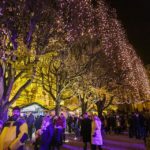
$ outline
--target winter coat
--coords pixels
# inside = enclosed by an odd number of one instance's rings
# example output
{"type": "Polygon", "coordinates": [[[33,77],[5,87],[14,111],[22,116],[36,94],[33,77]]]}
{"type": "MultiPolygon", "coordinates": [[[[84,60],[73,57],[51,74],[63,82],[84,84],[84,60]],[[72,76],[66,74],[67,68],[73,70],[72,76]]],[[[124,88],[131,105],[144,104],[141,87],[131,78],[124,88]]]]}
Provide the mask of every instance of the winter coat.
{"type": "Polygon", "coordinates": [[[54,128],[52,124],[50,124],[46,129],[45,131],[44,129],[42,136],[41,134],[40,145],[40,150],[49,150],[50,145],[52,141],[52,139],[54,132],[54,128]]]}
{"type": "Polygon", "coordinates": [[[8,147],[11,149],[19,150],[23,150],[23,146],[25,141],[26,141],[28,137],[27,135],[28,131],[27,124],[25,120],[19,117],[16,121],[12,116],[4,125],[4,127],[1,133],[0,138],[0,150],[8,149],[8,147]]]}
{"type": "Polygon", "coordinates": [[[103,143],[103,141],[101,131],[101,122],[99,119],[97,120],[92,121],[92,125],[91,140],[91,144],[96,145],[102,145],[103,143]]]}
{"type": "Polygon", "coordinates": [[[33,127],[35,119],[34,121],[34,117],[33,114],[30,114],[27,118],[26,122],[27,120],[27,124],[29,128],[33,127]]]}
{"type": "Polygon", "coordinates": [[[88,118],[84,119],[83,119],[81,123],[81,135],[83,139],[83,142],[91,142],[91,120],[88,118]]]}
{"type": "Polygon", "coordinates": [[[54,127],[51,121],[50,120],[50,124],[49,122],[45,122],[43,126],[41,126],[41,129],[37,130],[35,134],[36,134],[35,137],[36,135],[36,140],[34,144],[35,146],[35,150],[49,150],[50,148],[50,144],[51,146],[52,139],[54,135],[54,127]],[[42,134],[39,133],[42,131],[42,134]]]}
{"type": "Polygon", "coordinates": [[[63,136],[62,138],[63,134],[63,128],[61,127],[55,127],[54,131],[54,135],[52,141],[52,145],[55,146],[61,146],[63,144],[62,140],[63,136]]]}
{"type": "Polygon", "coordinates": [[[36,129],[36,130],[40,129],[40,128],[42,124],[43,116],[40,115],[37,119],[36,117],[35,124],[36,125],[34,125],[36,129]]]}

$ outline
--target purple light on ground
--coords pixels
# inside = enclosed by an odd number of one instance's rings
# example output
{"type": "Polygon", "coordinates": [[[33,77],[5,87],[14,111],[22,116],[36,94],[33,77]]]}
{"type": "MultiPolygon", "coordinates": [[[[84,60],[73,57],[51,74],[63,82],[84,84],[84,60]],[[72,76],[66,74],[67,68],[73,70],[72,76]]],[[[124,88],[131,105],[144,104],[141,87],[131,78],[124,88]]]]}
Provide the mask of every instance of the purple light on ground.
{"type": "Polygon", "coordinates": [[[135,148],[133,149],[135,150],[145,150],[145,145],[143,144],[130,143],[118,141],[106,140],[104,140],[104,145],[110,145],[115,146],[120,145],[120,150],[127,150],[135,148]]]}
{"type": "Polygon", "coordinates": [[[69,150],[82,150],[83,148],[71,146],[72,145],[63,144],[63,147],[68,149],[69,150]]]}

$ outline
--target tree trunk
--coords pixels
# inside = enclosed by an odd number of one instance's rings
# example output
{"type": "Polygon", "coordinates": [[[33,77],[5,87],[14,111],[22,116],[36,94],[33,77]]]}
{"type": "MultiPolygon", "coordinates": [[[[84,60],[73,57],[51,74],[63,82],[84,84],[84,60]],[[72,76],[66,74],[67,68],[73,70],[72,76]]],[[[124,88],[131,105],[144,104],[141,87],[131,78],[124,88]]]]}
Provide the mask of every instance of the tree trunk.
{"type": "Polygon", "coordinates": [[[82,102],[82,107],[81,105],[82,109],[82,114],[86,113],[87,109],[87,102],[82,102]]]}
{"type": "Polygon", "coordinates": [[[3,122],[7,121],[8,117],[8,107],[1,105],[0,108],[0,120],[5,121],[3,122]]]}
{"type": "Polygon", "coordinates": [[[98,106],[97,108],[98,112],[98,117],[101,118],[102,116],[103,109],[102,106],[98,106]]]}
{"type": "Polygon", "coordinates": [[[60,102],[58,101],[56,101],[55,111],[55,115],[59,115],[60,111],[60,102]]]}
{"type": "Polygon", "coordinates": [[[96,104],[98,113],[98,117],[101,118],[102,117],[102,113],[104,108],[104,104],[103,101],[99,100],[96,104]]]}
{"type": "Polygon", "coordinates": [[[4,91],[4,80],[2,76],[0,78],[0,100],[2,98],[4,91]]]}
{"type": "Polygon", "coordinates": [[[3,96],[4,90],[4,72],[5,68],[4,70],[4,64],[3,66],[0,62],[0,100],[3,96]]]}

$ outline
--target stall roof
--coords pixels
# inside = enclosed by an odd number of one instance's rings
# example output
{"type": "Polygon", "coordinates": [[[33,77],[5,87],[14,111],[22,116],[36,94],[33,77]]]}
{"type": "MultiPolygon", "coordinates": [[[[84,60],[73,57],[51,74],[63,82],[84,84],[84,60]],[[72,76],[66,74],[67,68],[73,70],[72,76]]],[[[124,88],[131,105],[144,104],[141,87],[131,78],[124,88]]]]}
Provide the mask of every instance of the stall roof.
{"type": "Polygon", "coordinates": [[[30,104],[20,106],[21,109],[34,105],[36,105],[42,108],[42,109],[49,110],[47,107],[35,102],[31,103],[28,103],[30,104]]]}

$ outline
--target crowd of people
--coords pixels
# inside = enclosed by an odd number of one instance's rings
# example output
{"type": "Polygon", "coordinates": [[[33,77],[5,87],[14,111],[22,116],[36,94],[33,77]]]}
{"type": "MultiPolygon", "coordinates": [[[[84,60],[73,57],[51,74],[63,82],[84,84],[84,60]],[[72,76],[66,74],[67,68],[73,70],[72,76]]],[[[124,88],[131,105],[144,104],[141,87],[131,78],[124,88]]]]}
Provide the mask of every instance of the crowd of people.
{"type": "Polygon", "coordinates": [[[128,130],[129,137],[132,138],[134,137],[140,139],[146,139],[150,132],[150,112],[145,110],[143,113],[138,111],[130,114],[118,112],[111,112],[106,115],[98,117],[96,114],[89,115],[91,114],[85,113],[80,116],[74,115],[70,115],[66,116],[62,113],[59,115],[52,115],[48,113],[43,116],[41,115],[36,117],[31,113],[22,117],[20,115],[20,107],[13,107],[12,115],[6,122],[0,121],[0,150],[24,150],[26,141],[31,142],[34,146],[34,150],[59,150],[63,144],[66,140],[66,136],[65,134],[67,129],[68,134],[74,135],[74,140],[82,138],[83,144],[83,150],[87,150],[88,142],[92,150],[96,150],[96,148],[102,150],[103,140],[103,134],[121,134],[128,130]]]}
{"type": "MultiPolygon", "coordinates": [[[[35,118],[33,114],[31,113],[27,116],[21,117],[20,114],[20,109],[19,107],[15,107],[12,112],[12,116],[4,123],[0,121],[1,130],[0,131],[0,149],[3,150],[7,149],[8,150],[23,150],[25,146],[26,141],[31,141],[34,146],[34,150],[59,150],[62,145],[66,140],[65,135],[65,131],[70,123],[69,124],[70,115],[67,120],[63,113],[59,115],[53,115],[47,114],[44,116],[39,116],[35,118]]],[[[103,143],[101,132],[101,124],[102,124],[98,116],[94,115],[89,118],[88,114],[86,112],[82,117],[78,118],[80,117],[73,116],[73,120],[71,122],[71,129],[67,129],[75,133],[75,139],[82,135],[84,145],[83,148],[85,150],[87,149],[87,143],[91,143],[91,148],[92,150],[96,150],[96,145],[100,149],[102,149],[101,146],[103,143]]]]}
{"type": "Polygon", "coordinates": [[[112,134],[110,133],[120,134],[124,132],[128,131],[128,134],[130,138],[132,138],[134,137],[138,139],[145,139],[149,135],[150,131],[150,125],[149,127],[150,121],[150,112],[147,110],[142,111],[144,112],[139,112],[137,111],[129,113],[115,113],[107,114],[103,120],[104,120],[104,126],[106,134],[112,134]]]}

